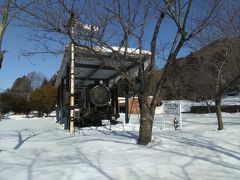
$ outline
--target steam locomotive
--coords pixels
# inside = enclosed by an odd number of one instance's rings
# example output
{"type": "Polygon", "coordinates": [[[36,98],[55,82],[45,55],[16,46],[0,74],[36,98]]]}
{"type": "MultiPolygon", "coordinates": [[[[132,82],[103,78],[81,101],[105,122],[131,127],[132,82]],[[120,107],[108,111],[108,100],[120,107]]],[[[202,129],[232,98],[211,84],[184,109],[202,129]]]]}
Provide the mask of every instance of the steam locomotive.
{"type": "Polygon", "coordinates": [[[102,125],[102,120],[110,120],[111,124],[114,124],[119,116],[118,99],[118,91],[116,87],[117,86],[112,87],[108,87],[107,84],[102,81],[98,83],[92,84],[87,86],[86,88],[82,89],[77,93],[75,105],[75,125],[80,127],[84,126],[97,125],[95,126],[102,125]]]}

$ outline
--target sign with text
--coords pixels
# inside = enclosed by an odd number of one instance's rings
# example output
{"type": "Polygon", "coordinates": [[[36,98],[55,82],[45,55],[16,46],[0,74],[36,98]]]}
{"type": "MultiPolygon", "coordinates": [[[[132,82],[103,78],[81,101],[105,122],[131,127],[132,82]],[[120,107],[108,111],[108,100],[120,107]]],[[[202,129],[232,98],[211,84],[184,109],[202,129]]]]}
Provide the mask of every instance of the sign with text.
{"type": "MultiPolygon", "coordinates": [[[[183,128],[182,123],[182,117],[181,110],[182,106],[181,101],[163,101],[161,108],[161,113],[156,114],[154,122],[154,124],[156,127],[160,127],[160,129],[167,130],[174,130],[181,129],[183,128]]],[[[160,113],[160,110],[158,110],[159,111],[160,113]]]]}
{"type": "Polygon", "coordinates": [[[175,102],[168,101],[164,102],[164,114],[167,115],[180,115],[181,111],[180,113],[180,104],[179,102],[175,102]]]}

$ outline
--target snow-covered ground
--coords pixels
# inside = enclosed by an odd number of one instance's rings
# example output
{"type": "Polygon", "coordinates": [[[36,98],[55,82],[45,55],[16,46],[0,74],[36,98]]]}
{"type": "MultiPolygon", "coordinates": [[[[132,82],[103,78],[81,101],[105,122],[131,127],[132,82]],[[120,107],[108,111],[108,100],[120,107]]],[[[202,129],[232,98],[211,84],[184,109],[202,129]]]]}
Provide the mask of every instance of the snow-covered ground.
{"type": "MultiPolygon", "coordinates": [[[[207,105],[206,101],[195,102],[186,100],[174,100],[176,101],[171,101],[171,102],[175,102],[179,103],[180,101],[181,105],[181,112],[189,112],[191,111],[191,107],[194,106],[207,106],[207,105]]],[[[222,101],[222,105],[240,105],[240,96],[227,96],[223,97],[222,101]]],[[[160,106],[156,108],[156,114],[163,114],[163,106],[160,106]]],[[[216,105],[215,104],[215,102],[211,100],[208,100],[208,104],[212,106],[216,105]]],[[[165,102],[169,102],[170,101],[167,101],[165,102]]]]}
{"type": "MultiPolygon", "coordinates": [[[[115,179],[122,180],[141,179],[145,180],[152,179],[175,180],[181,179],[214,180],[214,179],[223,180],[240,179],[240,113],[229,114],[223,113],[225,125],[225,130],[221,131],[216,131],[217,127],[215,114],[183,114],[183,129],[175,131],[170,126],[167,131],[163,131],[155,124],[153,132],[153,142],[147,146],[141,146],[136,144],[138,133],[139,124],[137,115],[131,115],[129,124],[120,124],[113,126],[107,125],[103,127],[90,127],[76,130],[76,136],[73,137],[59,125],[55,123],[55,118],[36,118],[28,119],[22,116],[16,116],[12,115],[0,122],[0,180],[79,180],[90,179],[94,180],[115,179]]],[[[156,116],[156,121],[161,121],[164,119],[160,116],[156,116]]],[[[125,116],[122,114],[121,119],[125,116]]]]}

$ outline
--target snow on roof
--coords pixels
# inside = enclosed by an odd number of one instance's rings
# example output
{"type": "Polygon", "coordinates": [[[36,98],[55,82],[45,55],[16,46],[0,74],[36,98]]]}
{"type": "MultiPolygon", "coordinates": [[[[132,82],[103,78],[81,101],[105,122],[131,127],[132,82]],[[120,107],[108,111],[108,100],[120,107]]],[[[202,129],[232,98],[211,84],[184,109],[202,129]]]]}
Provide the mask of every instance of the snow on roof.
{"type": "MultiPolygon", "coordinates": [[[[139,48],[127,48],[127,49],[123,47],[120,48],[116,46],[111,46],[107,47],[103,46],[104,47],[95,46],[97,47],[91,48],[91,49],[95,51],[100,52],[104,54],[105,53],[110,53],[117,52],[124,53],[126,50],[126,53],[131,54],[139,55],[141,53],[143,55],[151,55],[151,52],[147,50],[142,50],[144,49],[140,50],[139,48]]],[[[78,46],[76,46],[74,47],[80,50],[90,51],[90,49],[89,50],[86,48],[78,46]]],[[[69,45],[66,45],[65,47],[65,51],[67,51],[69,49],[69,45]]]]}
{"type": "MultiPolygon", "coordinates": [[[[128,48],[125,52],[125,48],[111,47],[95,47],[94,50],[104,56],[106,55],[107,64],[98,58],[99,57],[90,50],[86,48],[75,46],[76,51],[75,56],[75,82],[79,83],[79,81],[82,86],[86,86],[95,82],[93,81],[100,79],[104,80],[108,79],[110,83],[111,82],[115,82],[120,79],[119,75],[119,71],[118,71],[113,67],[118,65],[120,69],[124,66],[127,70],[132,72],[129,74],[135,75],[137,71],[136,67],[138,62],[135,60],[139,57],[135,56],[140,53],[144,56],[150,57],[150,52],[145,50],[141,50],[132,48],[128,48]],[[118,64],[117,63],[116,59],[111,59],[111,56],[108,55],[115,52],[118,52],[122,54],[126,52],[129,59],[125,61],[118,64]]],[[[57,87],[61,84],[61,80],[66,76],[66,71],[69,60],[70,59],[69,46],[66,46],[65,51],[60,69],[57,78],[55,86],[57,87]]],[[[145,59],[145,63],[148,63],[149,58],[145,59]]]]}
{"type": "MultiPolygon", "coordinates": [[[[127,48],[127,49],[123,47],[119,49],[119,47],[114,47],[115,46],[111,47],[107,48],[109,47],[102,47],[99,49],[103,52],[107,52],[111,53],[115,51],[117,52],[124,53],[125,51],[130,54],[140,54],[140,49],[132,48],[127,48]]],[[[145,50],[141,50],[141,53],[145,55],[147,54],[149,55],[152,53],[149,51],[145,50]]]]}

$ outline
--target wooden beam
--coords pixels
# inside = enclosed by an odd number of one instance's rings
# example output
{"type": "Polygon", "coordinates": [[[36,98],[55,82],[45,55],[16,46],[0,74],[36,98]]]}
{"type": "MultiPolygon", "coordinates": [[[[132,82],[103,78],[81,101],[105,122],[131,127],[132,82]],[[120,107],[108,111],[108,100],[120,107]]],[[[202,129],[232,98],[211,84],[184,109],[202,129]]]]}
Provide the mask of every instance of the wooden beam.
{"type": "Polygon", "coordinates": [[[101,80],[106,81],[109,79],[103,78],[95,78],[81,77],[75,77],[75,80],[79,80],[90,81],[100,81],[101,80]]]}
{"type": "Polygon", "coordinates": [[[78,68],[83,68],[96,69],[111,70],[117,70],[115,68],[107,66],[98,65],[90,64],[76,63],[75,62],[75,67],[78,68]]]}

